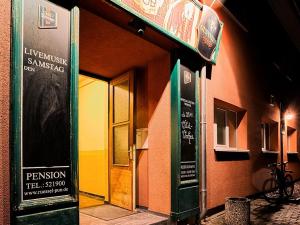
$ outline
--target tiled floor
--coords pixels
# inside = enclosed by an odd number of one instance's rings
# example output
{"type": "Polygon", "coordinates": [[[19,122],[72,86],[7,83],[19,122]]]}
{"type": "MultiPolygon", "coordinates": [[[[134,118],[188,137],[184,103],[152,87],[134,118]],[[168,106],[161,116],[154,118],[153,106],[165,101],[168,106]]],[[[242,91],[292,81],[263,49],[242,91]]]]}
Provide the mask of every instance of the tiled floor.
{"type": "Polygon", "coordinates": [[[164,217],[145,212],[141,212],[128,216],[120,218],[114,220],[106,221],[87,215],[80,213],[80,225],[167,225],[167,219],[164,217]]]}
{"type": "MultiPolygon", "coordinates": [[[[111,213],[110,211],[104,212],[109,215],[102,216],[97,213],[87,213],[88,209],[93,209],[101,207],[104,203],[101,199],[84,193],[80,193],[80,209],[83,209],[80,213],[80,225],[167,225],[167,218],[141,210],[139,210],[136,212],[128,214],[129,213],[120,213],[116,212],[121,216],[114,216],[110,218],[116,218],[117,219],[105,220],[105,219],[109,218],[111,213]]],[[[111,205],[103,205],[108,207],[102,208],[104,209],[111,210],[109,207],[111,205]]],[[[103,210],[101,211],[103,215],[103,210]]]]}

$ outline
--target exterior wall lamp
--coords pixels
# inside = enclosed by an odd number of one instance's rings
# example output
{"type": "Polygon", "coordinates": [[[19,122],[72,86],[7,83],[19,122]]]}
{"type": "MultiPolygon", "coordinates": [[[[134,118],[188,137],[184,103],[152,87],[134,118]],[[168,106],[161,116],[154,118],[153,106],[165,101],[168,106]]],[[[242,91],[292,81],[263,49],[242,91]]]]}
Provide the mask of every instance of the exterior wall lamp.
{"type": "Polygon", "coordinates": [[[275,105],[275,100],[274,95],[270,95],[270,101],[269,105],[272,107],[276,106],[275,105]]]}
{"type": "Polygon", "coordinates": [[[146,26],[144,22],[139,19],[135,18],[129,22],[128,25],[133,28],[136,32],[136,33],[140,35],[144,35],[146,28],[146,26]]]}
{"type": "Polygon", "coordinates": [[[288,111],[285,116],[285,120],[287,120],[288,121],[293,119],[294,117],[294,115],[289,111],[288,111]]]}

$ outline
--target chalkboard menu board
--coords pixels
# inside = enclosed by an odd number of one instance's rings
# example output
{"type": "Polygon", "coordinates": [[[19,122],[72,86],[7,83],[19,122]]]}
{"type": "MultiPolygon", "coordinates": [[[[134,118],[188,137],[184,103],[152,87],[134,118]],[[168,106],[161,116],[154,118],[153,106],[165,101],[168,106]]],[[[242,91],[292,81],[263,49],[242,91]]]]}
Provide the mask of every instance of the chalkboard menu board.
{"type": "Polygon", "coordinates": [[[181,110],[180,112],[181,116],[180,127],[180,136],[181,150],[180,173],[180,177],[181,181],[193,180],[196,179],[196,117],[196,82],[195,73],[185,67],[181,65],[180,70],[180,88],[181,92],[180,97],[180,106],[181,110]]]}
{"type": "Polygon", "coordinates": [[[23,59],[22,92],[22,146],[21,150],[22,162],[22,175],[21,179],[22,185],[22,199],[26,200],[57,196],[70,194],[71,189],[70,130],[70,21],[70,11],[48,1],[42,0],[27,0],[23,2],[24,6],[23,23],[23,41],[22,45],[23,59]]]}

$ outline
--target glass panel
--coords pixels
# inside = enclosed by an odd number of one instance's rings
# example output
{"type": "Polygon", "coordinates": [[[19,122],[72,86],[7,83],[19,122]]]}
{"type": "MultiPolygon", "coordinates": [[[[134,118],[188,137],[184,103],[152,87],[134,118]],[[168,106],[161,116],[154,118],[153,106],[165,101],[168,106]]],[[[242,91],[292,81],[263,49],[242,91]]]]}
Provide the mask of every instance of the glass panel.
{"type": "Polygon", "coordinates": [[[114,123],[117,123],[127,121],[129,120],[129,81],[127,80],[115,86],[114,87],[114,92],[113,90],[114,98],[114,102],[113,113],[114,123]]]}
{"type": "Polygon", "coordinates": [[[265,124],[265,146],[266,150],[271,150],[270,147],[270,128],[269,124],[265,124]]]}
{"type": "Polygon", "coordinates": [[[226,111],[216,108],[215,111],[215,120],[214,118],[216,125],[217,123],[217,144],[220,145],[225,145],[226,143],[226,111]]]}
{"type": "Polygon", "coordinates": [[[129,125],[127,124],[125,125],[117,126],[113,128],[113,141],[114,139],[113,148],[113,163],[115,164],[124,165],[128,165],[129,163],[129,157],[128,153],[129,147],[129,125]]]}
{"type": "Polygon", "coordinates": [[[264,124],[261,124],[261,139],[262,143],[261,141],[262,149],[266,150],[265,135],[265,131],[264,124]]]}
{"type": "Polygon", "coordinates": [[[237,113],[232,111],[227,111],[227,125],[229,129],[229,147],[236,147],[236,136],[237,120],[237,113]]]}

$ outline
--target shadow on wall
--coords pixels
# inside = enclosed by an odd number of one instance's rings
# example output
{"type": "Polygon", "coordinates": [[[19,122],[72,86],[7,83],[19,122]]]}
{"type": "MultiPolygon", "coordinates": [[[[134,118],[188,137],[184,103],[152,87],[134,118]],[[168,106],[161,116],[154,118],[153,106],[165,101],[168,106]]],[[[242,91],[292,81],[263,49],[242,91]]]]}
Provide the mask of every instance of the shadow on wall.
{"type": "Polygon", "coordinates": [[[216,152],[215,157],[216,160],[219,161],[236,161],[249,160],[250,158],[250,156],[248,152],[216,152]]]}
{"type": "MultiPolygon", "coordinates": [[[[252,173],[252,184],[256,191],[257,192],[262,192],[263,188],[263,185],[266,180],[271,177],[270,171],[271,170],[267,168],[267,164],[272,162],[270,162],[266,163],[266,161],[259,159],[256,162],[255,160],[255,164],[261,165],[261,167],[257,169],[257,170],[252,173]]],[[[276,160],[275,161],[276,163],[276,160]]]]}

